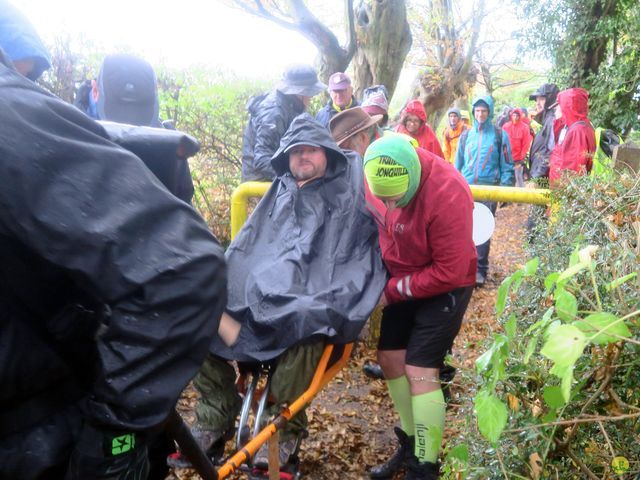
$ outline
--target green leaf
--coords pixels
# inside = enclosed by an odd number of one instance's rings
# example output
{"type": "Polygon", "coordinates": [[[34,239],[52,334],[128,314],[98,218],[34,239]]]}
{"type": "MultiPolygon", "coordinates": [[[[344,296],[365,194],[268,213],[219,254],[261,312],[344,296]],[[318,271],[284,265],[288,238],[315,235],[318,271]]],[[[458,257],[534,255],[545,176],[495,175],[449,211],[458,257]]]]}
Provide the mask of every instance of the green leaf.
{"type": "Polygon", "coordinates": [[[557,282],[561,282],[571,278],[581,271],[587,268],[588,264],[582,263],[578,263],[573,265],[561,272],[558,278],[557,277],[557,282]]]}
{"type": "Polygon", "coordinates": [[[529,361],[537,346],[538,340],[538,336],[534,336],[536,337],[530,339],[527,345],[523,360],[524,364],[528,364],[529,361]]]}
{"type": "Polygon", "coordinates": [[[545,277],[544,283],[546,291],[546,292],[550,292],[553,288],[560,274],[559,272],[553,272],[545,277]]]}
{"type": "Polygon", "coordinates": [[[512,283],[513,283],[513,275],[504,279],[499,288],[497,294],[495,308],[497,317],[500,317],[504,311],[505,306],[507,297],[512,283]]]}
{"type": "Polygon", "coordinates": [[[511,341],[514,339],[516,332],[517,324],[516,317],[515,313],[511,313],[504,327],[505,328],[505,332],[509,341],[511,341]]]}
{"type": "Polygon", "coordinates": [[[637,277],[638,272],[634,272],[614,280],[605,286],[605,287],[607,291],[611,291],[613,289],[618,287],[628,281],[636,277],[637,277]]]}
{"type": "Polygon", "coordinates": [[[579,246],[576,246],[576,247],[570,256],[569,263],[570,267],[575,265],[579,263],[580,262],[579,251],[579,246]]]}
{"type": "Polygon", "coordinates": [[[546,404],[550,407],[554,409],[560,408],[566,403],[563,397],[562,391],[559,386],[548,386],[544,388],[543,395],[546,404]]]}
{"type": "Polygon", "coordinates": [[[450,449],[448,454],[446,458],[448,462],[452,460],[457,460],[465,464],[469,463],[469,450],[467,444],[459,444],[454,447],[450,449]]]}
{"type": "Polygon", "coordinates": [[[497,442],[507,423],[508,415],[507,407],[500,399],[484,390],[478,393],[474,400],[474,408],[476,415],[479,429],[482,435],[489,441],[494,444],[497,442]]]}
{"type": "Polygon", "coordinates": [[[525,273],[523,269],[517,271],[512,275],[513,279],[512,290],[513,292],[517,292],[520,288],[525,276],[525,273]]]}
{"type": "Polygon", "coordinates": [[[540,262],[538,257],[532,259],[527,262],[524,268],[524,275],[528,277],[535,275],[537,271],[540,262]]]}
{"type": "Polygon", "coordinates": [[[525,336],[540,328],[544,327],[548,324],[552,317],[554,311],[554,307],[549,307],[542,317],[542,319],[530,326],[525,332],[525,336]]]}
{"type": "Polygon", "coordinates": [[[584,348],[588,343],[585,334],[573,325],[560,325],[550,334],[541,350],[542,355],[555,362],[558,367],[572,367],[583,352],[584,348]]]}
{"type": "Polygon", "coordinates": [[[589,341],[598,345],[602,345],[619,341],[621,337],[628,338],[632,335],[626,324],[615,315],[607,312],[600,312],[589,315],[582,320],[575,321],[572,324],[582,331],[587,336],[589,341]]]}
{"type": "Polygon", "coordinates": [[[573,321],[578,311],[577,300],[574,295],[562,288],[557,288],[555,292],[555,306],[558,317],[566,322],[573,321]]]}
{"type": "Polygon", "coordinates": [[[566,403],[569,401],[570,397],[571,388],[573,380],[573,366],[569,367],[568,366],[561,378],[562,379],[561,384],[561,389],[562,395],[566,403]]]}
{"type": "Polygon", "coordinates": [[[494,336],[494,341],[490,348],[475,361],[477,373],[481,373],[486,370],[493,363],[499,363],[504,362],[508,353],[508,349],[505,347],[508,340],[504,335],[498,334],[494,336]]]}
{"type": "Polygon", "coordinates": [[[545,341],[552,335],[555,329],[562,325],[562,323],[558,320],[553,320],[549,325],[545,331],[543,335],[545,341]]]}
{"type": "Polygon", "coordinates": [[[492,357],[495,349],[495,343],[490,348],[479,357],[475,360],[476,372],[481,373],[487,370],[491,362],[492,357]]]}
{"type": "Polygon", "coordinates": [[[545,415],[541,417],[541,421],[544,423],[552,422],[556,420],[557,418],[557,414],[556,410],[550,410],[550,411],[545,414],[545,415]]]}

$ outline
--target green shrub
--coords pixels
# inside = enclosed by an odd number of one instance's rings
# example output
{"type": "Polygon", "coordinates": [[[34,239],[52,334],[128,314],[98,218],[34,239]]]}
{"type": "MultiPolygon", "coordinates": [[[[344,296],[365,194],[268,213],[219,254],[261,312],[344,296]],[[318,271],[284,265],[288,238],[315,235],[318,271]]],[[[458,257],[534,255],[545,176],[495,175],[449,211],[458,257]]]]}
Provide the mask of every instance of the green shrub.
{"type": "Polygon", "coordinates": [[[230,237],[230,199],[233,191],[240,181],[242,138],[247,118],[246,104],[251,96],[271,88],[271,83],[258,83],[240,79],[226,73],[205,71],[174,72],[162,69],[158,75],[162,119],[173,119],[177,128],[197,138],[201,146],[199,154],[190,161],[195,188],[194,205],[203,216],[214,233],[223,244],[228,244],[230,237]]]}
{"type": "Polygon", "coordinates": [[[465,442],[452,442],[448,472],[463,468],[470,478],[604,478],[611,475],[615,457],[625,457],[630,463],[629,472],[640,470],[640,363],[640,280],[640,180],[628,176],[615,175],[610,179],[584,177],[572,179],[554,195],[558,206],[556,217],[551,221],[542,220],[527,247],[530,262],[503,281],[496,300],[496,311],[504,332],[495,334],[487,350],[476,362],[478,389],[473,402],[478,430],[472,429],[465,442]]]}

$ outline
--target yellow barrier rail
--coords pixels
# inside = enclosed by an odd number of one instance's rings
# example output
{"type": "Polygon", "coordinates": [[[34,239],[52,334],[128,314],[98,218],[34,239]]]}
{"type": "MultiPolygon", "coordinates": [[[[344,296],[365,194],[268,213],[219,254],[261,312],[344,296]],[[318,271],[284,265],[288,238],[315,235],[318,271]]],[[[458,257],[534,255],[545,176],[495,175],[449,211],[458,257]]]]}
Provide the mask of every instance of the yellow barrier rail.
{"type": "MultiPolygon", "coordinates": [[[[548,205],[550,202],[548,189],[535,189],[512,187],[491,186],[471,185],[470,188],[473,194],[474,200],[483,201],[510,202],[542,205],[548,205]]],[[[239,185],[235,190],[232,196],[231,203],[231,238],[233,239],[242,227],[247,218],[247,207],[249,198],[262,198],[272,184],[269,182],[247,182],[239,185]]]]}
{"type": "Polygon", "coordinates": [[[232,195],[230,212],[231,218],[231,239],[233,239],[245,223],[248,215],[247,209],[249,198],[260,198],[265,194],[271,185],[271,182],[247,182],[239,185],[234,191],[232,195]]]}

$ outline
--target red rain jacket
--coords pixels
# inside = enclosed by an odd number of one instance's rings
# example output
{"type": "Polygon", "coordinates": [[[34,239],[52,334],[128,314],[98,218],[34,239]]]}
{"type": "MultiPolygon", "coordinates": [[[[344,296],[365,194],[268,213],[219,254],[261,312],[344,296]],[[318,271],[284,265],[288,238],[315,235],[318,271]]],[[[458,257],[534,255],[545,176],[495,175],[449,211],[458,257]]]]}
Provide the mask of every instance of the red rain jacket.
{"type": "Polygon", "coordinates": [[[570,170],[582,174],[590,172],[592,165],[592,161],[596,148],[594,130],[588,118],[588,92],[581,88],[572,88],[558,93],[558,100],[562,113],[562,119],[565,123],[564,132],[564,138],[562,138],[563,132],[561,131],[549,159],[550,169],[549,177],[551,183],[557,182],[564,170],[570,170]]]}
{"type": "Polygon", "coordinates": [[[384,291],[388,302],[392,303],[419,298],[429,298],[458,288],[474,285],[477,263],[476,249],[472,237],[473,199],[467,182],[455,168],[433,154],[421,148],[416,148],[421,163],[422,171],[419,187],[414,196],[406,206],[388,212],[383,203],[371,193],[367,185],[367,205],[376,220],[383,260],[391,276],[384,291]]]}
{"type": "Polygon", "coordinates": [[[444,158],[444,154],[436,136],[433,130],[426,122],[426,112],[420,100],[416,99],[410,101],[402,112],[401,121],[396,128],[396,132],[402,133],[410,136],[417,140],[420,147],[435,154],[441,158],[444,158]],[[404,121],[407,115],[414,115],[421,119],[423,123],[416,134],[410,134],[404,125],[404,121]]]}
{"type": "Polygon", "coordinates": [[[518,113],[520,118],[515,123],[512,119],[503,126],[503,130],[506,132],[510,142],[511,150],[514,161],[523,161],[528,153],[533,138],[530,131],[530,127],[523,119],[523,112],[519,109],[515,109],[510,113],[518,113]]]}

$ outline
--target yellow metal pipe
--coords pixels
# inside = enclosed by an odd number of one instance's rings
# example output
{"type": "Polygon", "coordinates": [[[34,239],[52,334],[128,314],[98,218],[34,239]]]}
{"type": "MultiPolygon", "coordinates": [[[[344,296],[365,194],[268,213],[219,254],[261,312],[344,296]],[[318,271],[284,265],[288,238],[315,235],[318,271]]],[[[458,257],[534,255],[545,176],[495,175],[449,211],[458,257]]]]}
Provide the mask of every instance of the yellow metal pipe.
{"type": "Polygon", "coordinates": [[[231,238],[232,240],[242,227],[246,220],[248,215],[247,208],[249,198],[259,198],[263,196],[271,185],[271,182],[247,182],[239,185],[233,192],[231,200],[231,238]]]}
{"type": "MultiPolygon", "coordinates": [[[[470,185],[474,200],[504,202],[510,202],[543,205],[548,205],[550,202],[548,189],[535,189],[512,187],[470,185]]],[[[259,198],[263,196],[271,185],[271,182],[247,182],[239,185],[233,193],[231,201],[231,238],[233,239],[242,227],[247,218],[247,207],[249,198],[259,198]]]]}
{"type": "Polygon", "coordinates": [[[513,187],[494,186],[470,185],[474,200],[481,201],[510,202],[542,205],[546,205],[550,203],[549,193],[549,189],[536,189],[513,187]]]}

